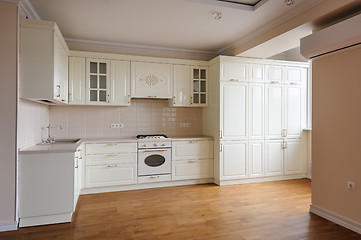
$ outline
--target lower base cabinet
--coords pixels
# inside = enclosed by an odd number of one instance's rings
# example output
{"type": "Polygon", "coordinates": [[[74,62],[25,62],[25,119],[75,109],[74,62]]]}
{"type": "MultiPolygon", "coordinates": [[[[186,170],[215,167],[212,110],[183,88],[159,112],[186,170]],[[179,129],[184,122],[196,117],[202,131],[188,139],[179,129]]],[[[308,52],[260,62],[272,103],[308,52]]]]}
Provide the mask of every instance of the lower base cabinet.
{"type": "Polygon", "coordinates": [[[248,174],[247,168],[248,160],[248,141],[230,141],[226,142],[221,142],[221,152],[220,156],[221,164],[221,180],[238,179],[247,178],[248,174]]]}
{"type": "Polygon", "coordinates": [[[182,180],[193,179],[208,178],[213,177],[213,160],[211,159],[205,159],[203,160],[190,160],[174,161],[172,164],[172,180],[182,180]]]}
{"type": "Polygon", "coordinates": [[[281,140],[267,140],[265,143],[265,176],[276,176],[283,175],[283,171],[284,163],[283,165],[284,160],[283,147],[283,141],[281,140]]]}
{"type": "Polygon", "coordinates": [[[285,144],[284,155],[284,165],[285,171],[284,169],[284,174],[288,175],[289,174],[301,174],[306,172],[307,164],[306,148],[306,144],[304,140],[302,139],[288,139],[285,144]]]}
{"type": "Polygon", "coordinates": [[[250,178],[263,177],[265,176],[264,165],[265,152],[264,149],[264,140],[251,140],[253,141],[249,141],[249,176],[250,178]]]}
{"type": "Polygon", "coordinates": [[[86,166],[86,188],[99,187],[114,186],[128,184],[133,184],[137,183],[137,166],[136,162],[131,164],[108,165],[94,166],[86,166]]]}

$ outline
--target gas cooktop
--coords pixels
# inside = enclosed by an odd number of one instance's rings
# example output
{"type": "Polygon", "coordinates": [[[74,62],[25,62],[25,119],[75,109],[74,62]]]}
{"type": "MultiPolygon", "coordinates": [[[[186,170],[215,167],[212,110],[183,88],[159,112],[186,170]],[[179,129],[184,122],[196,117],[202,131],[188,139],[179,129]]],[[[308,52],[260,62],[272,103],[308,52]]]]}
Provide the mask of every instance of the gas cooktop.
{"type": "Polygon", "coordinates": [[[137,135],[136,138],[139,139],[147,139],[151,140],[156,139],[162,139],[169,138],[164,134],[151,134],[147,135],[137,135]]]}

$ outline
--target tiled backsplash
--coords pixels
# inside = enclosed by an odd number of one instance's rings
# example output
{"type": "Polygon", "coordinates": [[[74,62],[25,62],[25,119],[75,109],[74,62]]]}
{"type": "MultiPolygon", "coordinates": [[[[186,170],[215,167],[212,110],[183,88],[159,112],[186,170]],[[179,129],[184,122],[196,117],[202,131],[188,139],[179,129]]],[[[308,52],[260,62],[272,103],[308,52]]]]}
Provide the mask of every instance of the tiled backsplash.
{"type": "Polygon", "coordinates": [[[50,106],[50,124],[55,127],[61,125],[63,129],[57,128],[53,128],[52,133],[56,134],[56,138],[90,138],[107,137],[111,138],[122,137],[133,137],[139,134],[154,134],[161,133],[173,136],[179,136],[186,135],[188,136],[201,135],[202,131],[202,109],[200,108],[168,107],[168,100],[132,100],[131,107],[83,106],[50,106]],[[110,128],[111,123],[123,123],[124,127],[120,129],[110,128]],[[192,127],[180,127],[180,123],[190,123],[192,127]]]}
{"type": "Polygon", "coordinates": [[[49,106],[33,102],[20,99],[19,104],[18,114],[19,112],[18,121],[18,148],[22,149],[31,146],[40,142],[46,139],[47,135],[47,131],[46,127],[49,123],[49,106]]]}

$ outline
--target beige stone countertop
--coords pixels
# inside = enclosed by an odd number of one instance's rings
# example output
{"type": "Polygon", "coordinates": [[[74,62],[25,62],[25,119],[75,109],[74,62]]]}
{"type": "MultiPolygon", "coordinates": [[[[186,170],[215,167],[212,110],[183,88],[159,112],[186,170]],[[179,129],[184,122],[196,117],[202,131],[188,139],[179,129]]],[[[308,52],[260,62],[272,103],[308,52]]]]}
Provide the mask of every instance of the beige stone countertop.
{"type": "Polygon", "coordinates": [[[170,136],[171,141],[189,141],[206,140],[213,140],[214,138],[210,136],[206,136],[202,135],[200,136],[170,136]]]}
{"type": "MultiPolygon", "coordinates": [[[[124,138],[85,138],[81,139],[75,143],[66,143],[46,144],[41,143],[27,148],[20,149],[19,154],[36,154],[43,153],[41,154],[50,153],[58,153],[75,152],[78,147],[83,143],[109,143],[113,142],[120,143],[125,142],[129,143],[130,142],[137,143],[139,140],[134,137],[126,137],[124,138]]],[[[187,141],[208,140],[213,140],[213,137],[205,136],[175,136],[168,138],[172,141],[187,141]]],[[[61,139],[57,141],[62,141],[61,139]]]]}

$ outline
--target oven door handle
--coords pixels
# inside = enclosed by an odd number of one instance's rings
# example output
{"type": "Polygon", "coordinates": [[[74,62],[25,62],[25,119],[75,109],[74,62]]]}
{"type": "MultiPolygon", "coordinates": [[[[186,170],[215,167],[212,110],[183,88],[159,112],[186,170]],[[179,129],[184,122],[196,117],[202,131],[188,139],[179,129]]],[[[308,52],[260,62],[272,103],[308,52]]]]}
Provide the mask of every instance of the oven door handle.
{"type": "Polygon", "coordinates": [[[167,149],[162,149],[158,150],[143,150],[140,152],[164,152],[169,150],[167,149]]]}

